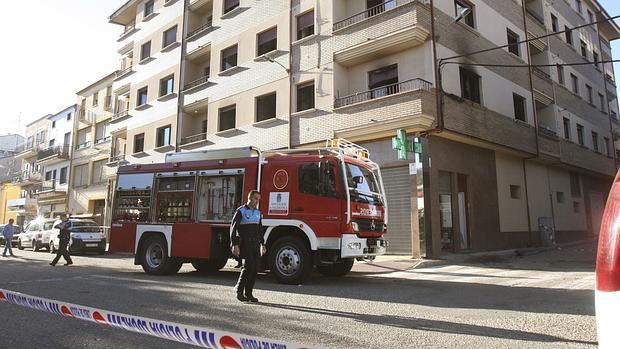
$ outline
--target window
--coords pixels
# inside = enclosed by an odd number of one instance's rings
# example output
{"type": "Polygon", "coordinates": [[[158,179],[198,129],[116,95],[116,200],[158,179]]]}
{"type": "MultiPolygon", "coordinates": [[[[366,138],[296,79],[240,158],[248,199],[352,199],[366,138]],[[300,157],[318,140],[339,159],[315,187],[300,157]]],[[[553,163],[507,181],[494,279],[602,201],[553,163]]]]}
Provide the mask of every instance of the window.
{"type": "Polygon", "coordinates": [[[167,146],[171,144],[171,125],[166,125],[168,126],[161,127],[157,129],[156,134],[156,147],[160,147],[167,146]]]}
{"type": "Polygon", "coordinates": [[[570,174],[570,178],[571,196],[574,197],[581,197],[581,190],[580,179],[579,174],[572,172],[570,174]]]}
{"type": "Polygon", "coordinates": [[[174,75],[172,75],[167,77],[160,80],[160,97],[166,96],[173,93],[174,85],[174,75]]]}
{"type": "Polygon", "coordinates": [[[602,93],[598,93],[600,106],[600,110],[603,112],[605,112],[606,108],[605,107],[605,98],[603,94],[602,93]]]}
{"type": "Polygon", "coordinates": [[[77,140],[76,149],[82,149],[86,148],[90,146],[91,134],[91,128],[89,127],[79,130],[77,134],[77,140]]]}
{"type": "Polygon", "coordinates": [[[223,13],[224,14],[228,13],[235,9],[239,7],[239,0],[224,0],[223,13]]]}
{"type": "Polygon", "coordinates": [[[589,10],[587,10],[588,17],[589,23],[594,23],[595,21],[593,13],[589,10]]]}
{"type": "Polygon", "coordinates": [[[582,40],[580,40],[581,55],[586,59],[588,58],[587,51],[587,44],[582,40]]]}
{"type": "Polygon", "coordinates": [[[84,165],[75,166],[73,172],[74,179],[73,184],[73,186],[78,187],[88,185],[88,164],[84,164],[84,165]]]}
{"type": "Polygon", "coordinates": [[[576,126],[577,128],[578,144],[584,146],[584,128],[582,125],[578,124],[576,126]]]}
{"type": "Polygon", "coordinates": [[[582,4],[581,0],[576,0],[576,9],[578,13],[582,14],[582,4]]]}
{"type": "Polygon", "coordinates": [[[64,141],[63,145],[65,146],[69,146],[71,143],[71,132],[66,132],[64,136],[64,141]]]}
{"type": "Polygon", "coordinates": [[[507,35],[508,51],[513,54],[519,56],[520,56],[519,43],[520,40],[519,35],[513,32],[509,29],[507,29],[507,35]]]}
{"type": "Polygon", "coordinates": [[[139,153],[144,151],[144,133],[142,133],[134,136],[134,146],[133,153],[139,153]]]}
{"type": "Polygon", "coordinates": [[[522,195],[521,194],[521,186],[515,185],[510,185],[510,194],[512,199],[521,199],[522,195]]]}
{"type": "Polygon", "coordinates": [[[578,79],[575,75],[571,73],[570,75],[571,77],[572,87],[573,91],[575,94],[579,94],[579,88],[578,79]]]}
{"type": "Polygon", "coordinates": [[[55,144],[55,139],[51,139],[53,140],[50,140],[48,145],[50,146],[48,147],[53,147],[55,144]]]}
{"type": "Polygon", "coordinates": [[[52,128],[55,128],[56,126],[56,121],[52,121],[52,128]]]}
{"type": "Polygon", "coordinates": [[[72,116],[72,113],[68,113],[66,119],[68,121],[70,121],[72,116]]]}
{"type": "Polygon", "coordinates": [[[323,162],[317,163],[304,164],[299,167],[299,191],[304,194],[331,197],[337,197],[336,184],[335,165],[330,162],[324,161],[323,162]]]}
{"type": "Polygon", "coordinates": [[[552,30],[554,32],[558,32],[559,30],[558,19],[555,15],[551,14],[551,18],[552,30]]]}
{"type": "Polygon", "coordinates": [[[150,15],[154,13],[154,0],[151,0],[146,3],[145,2],[144,13],[144,17],[148,17],[150,15]]]}
{"type": "Polygon", "coordinates": [[[525,122],[527,122],[526,120],[525,107],[525,98],[515,93],[513,93],[513,103],[514,107],[515,119],[525,122]]]}
{"type": "Polygon", "coordinates": [[[565,38],[567,43],[572,46],[573,45],[572,32],[568,26],[565,26],[565,38]]]}
{"type": "Polygon", "coordinates": [[[587,93],[588,103],[593,104],[593,91],[591,86],[587,84],[586,85],[586,89],[587,93]]]}
{"type": "Polygon", "coordinates": [[[463,13],[468,10],[470,11],[464,18],[463,16],[462,22],[471,27],[471,28],[475,28],[474,13],[474,9],[473,5],[468,2],[461,0],[455,0],[454,5],[455,3],[455,8],[456,16],[457,16],[463,13]]]}
{"type": "Polygon", "coordinates": [[[138,91],[137,106],[141,106],[147,104],[148,100],[147,101],[148,95],[148,87],[144,87],[139,90],[138,91]]]}
{"type": "Polygon", "coordinates": [[[148,41],[141,46],[141,51],[140,60],[143,61],[151,57],[151,41],[148,41]]]}
{"type": "Polygon", "coordinates": [[[570,135],[571,137],[570,130],[570,119],[569,119],[565,117],[564,116],[563,121],[564,137],[566,140],[570,140],[570,135]]]}
{"type": "Polygon", "coordinates": [[[221,56],[221,64],[220,71],[224,71],[232,68],[237,66],[237,49],[238,49],[237,45],[234,45],[230,47],[223,50],[222,49],[221,56]]]}
{"type": "Polygon", "coordinates": [[[610,143],[610,139],[606,137],[604,137],[604,141],[605,153],[607,156],[611,156],[610,143]]]}
{"type": "Polygon", "coordinates": [[[592,132],[592,139],[593,149],[595,152],[599,152],[599,142],[598,133],[593,131],[592,132]]]}
{"type": "Polygon", "coordinates": [[[275,51],[277,48],[277,27],[275,27],[261,33],[257,34],[257,56],[260,56],[269,52],[275,51]]]}
{"type": "Polygon", "coordinates": [[[108,140],[109,140],[109,122],[104,121],[97,124],[96,125],[95,140],[96,144],[102,143],[108,140]]]}
{"type": "Polygon", "coordinates": [[[368,72],[368,76],[369,90],[371,90],[371,98],[377,98],[399,92],[398,79],[398,68],[396,64],[388,66],[368,72]]]}
{"type": "Polygon", "coordinates": [[[64,167],[60,169],[60,173],[59,184],[67,184],[67,172],[68,168],[66,167],[64,167]]]}
{"type": "Polygon", "coordinates": [[[104,166],[106,166],[106,164],[107,160],[99,160],[101,161],[97,161],[93,162],[93,167],[91,183],[93,184],[97,184],[104,183],[105,181],[105,177],[103,171],[104,166]]]}
{"type": "Polygon", "coordinates": [[[460,73],[461,95],[462,98],[467,99],[476,103],[481,104],[480,81],[481,81],[480,76],[470,71],[463,68],[458,69],[460,73]]]}
{"type": "Polygon", "coordinates": [[[599,56],[597,52],[593,51],[593,59],[595,63],[595,67],[598,69],[600,69],[599,62],[599,56]]]}
{"type": "Polygon", "coordinates": [[[301,111],[311,109],[315,107],[315,100],[314,81],[298,84],[297,87],[297,112],[301,111]]]}
{"type": "Polygon", "coordinates": [[[233,105],[219,109],[219,121],[218,130],[223,131],[235,128],[236,124],[236,105],[233,105]]]}
{"type": "Polygon", "coordinates": [[[177,26],[175,26],[165,31],[163,35],[163,41],[162,48],[165,48],[171,45],[176,42],[177,38],[177,26]]]}
{"type": "Polygon", "coordinates": [[[47,181],[52,180],[52,171],[46,171],[45,176],[45,180],[47,181]]]}
{"type": "Polygon", "coordinates": [[[92,105],[94,107],[98,106],[99,98],[99,93],[98,91],[93,94],[92,105]]]}
{"type": "Polygon", "coordinates": [[[276,117],[276,92],[269,94],[257,97],[256,100],[256,121],[258,122],[274,118],[276,117]]]}
{"type": "Polygon", "coordinates": [[[557,71],[558,79],[558,83],[564,85],[564,70],[563,66],[559,65],[557,65],[557,71]]]}
{"type": "Polygon", "coordinates": [[[565,201],[565,199],[564,192],[556,192],[556,201],[559,203],[564,203],[565,201]]]}
{"type": "Polygon", "coordinates": [[[298,41],[306,37],[310,36],[314,34],[314,10],[312,10],[298,16],[297,17],[297,35],[296,37],[298,41]]]}

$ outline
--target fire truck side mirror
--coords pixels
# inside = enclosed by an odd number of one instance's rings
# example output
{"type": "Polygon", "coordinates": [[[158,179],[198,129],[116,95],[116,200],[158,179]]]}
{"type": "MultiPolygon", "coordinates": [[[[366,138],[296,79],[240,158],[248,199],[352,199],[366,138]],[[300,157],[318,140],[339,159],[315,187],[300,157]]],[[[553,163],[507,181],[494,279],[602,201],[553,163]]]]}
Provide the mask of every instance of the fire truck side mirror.
{"type": "Polygon", "coordinates": [[[356,186],[363,183],[364,181],[364,177],[362,176],[355,176],[352,178],[353,182],[356,186]]]}

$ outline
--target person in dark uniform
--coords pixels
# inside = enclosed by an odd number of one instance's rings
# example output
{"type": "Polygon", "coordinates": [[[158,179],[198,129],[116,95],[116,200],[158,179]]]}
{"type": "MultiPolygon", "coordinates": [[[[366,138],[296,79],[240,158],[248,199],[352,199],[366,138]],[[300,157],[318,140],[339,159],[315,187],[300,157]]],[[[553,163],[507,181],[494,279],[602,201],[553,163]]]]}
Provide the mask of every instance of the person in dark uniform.
{"type": "Polygon", "coordinates": [[[50,264],[51,266],[55,266],[59,260],[61,256],[64,257],[65,261],[66,261],[65,265],[68,266],[73,264],[72,260],[69,253],[70,231],[70,223],[67,214],[63,214],[60,216],[61,222],[57,224],[54,228],[59,229],[59,245],[57,253],[54,259],[50,264]]]}
{"type": "Polygon", "coordinates": [[[238,208],[233,217],[231,225],[231,238],[232,252],[233,256],[238,257],[243,260],[243,266],[237,283],[234,289],[237,293],[237,299],[243,302],[258,302],[258,299],[253,296],[253,290],[256,278],[260,257],[266,253],[266,249],[264,245],[262,223],[262,216],[258,206],[261,196],[260,192],[253,190],[248,194],[248,202],[244,205],[238,208]]]}

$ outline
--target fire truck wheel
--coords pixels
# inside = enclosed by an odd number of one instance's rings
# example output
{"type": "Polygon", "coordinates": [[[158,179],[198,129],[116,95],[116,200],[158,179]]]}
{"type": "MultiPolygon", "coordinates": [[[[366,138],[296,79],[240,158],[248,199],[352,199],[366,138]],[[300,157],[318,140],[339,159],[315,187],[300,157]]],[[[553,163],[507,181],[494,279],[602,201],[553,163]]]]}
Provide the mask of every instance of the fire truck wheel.
{"type": "Polygon", "coordinates": [[[157,235],[146,238],[141,249],[141,253],[140,258],[143,269],[147,274],[158,275],[167,275],[176,273],[181,268],[182,263],[168,256],[166,241],[163,236],[157,235]]]}
{"type": "Polygon", "coordinates": [[[202,272],[214,272],[218,271],[224,267],[228,261],[228,258],[224,259],[223,257],[222,259],[208,260],[204,260],[193,262],[192,263],[192,264],[197,271],[202,272]]]}
{"type": "Polygon", "coordinates": [[[317,269],[322,275],[327,276],[332,276],[336,277],[343,276],[350,272],[352,268],[354,263],[353,259],[344,260],[330,265],[318,266],[317,269]]]}
{"type": "Polygon", "coordinates": [[[284,284],[301,284],[308,279],[311,275],[313,268],[312,260],[310,250],[302,240],[293,236],[286,236],[275,241],[270,250],[269,259],[270,269],[272,274],[277,281],[284,284]]]}

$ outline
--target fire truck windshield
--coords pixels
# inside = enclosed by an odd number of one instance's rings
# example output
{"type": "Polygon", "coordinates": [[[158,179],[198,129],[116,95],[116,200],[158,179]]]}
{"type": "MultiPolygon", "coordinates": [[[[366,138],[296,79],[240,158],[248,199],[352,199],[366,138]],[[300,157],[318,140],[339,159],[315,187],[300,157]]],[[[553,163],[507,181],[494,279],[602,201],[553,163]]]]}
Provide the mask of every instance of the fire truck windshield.
{"type": "Polygon", "coordinates": [[[350,163],[346,163],[347,173],[347,181],[349,190],[351,195],[351,199],[357,202],[373,204],[376,205],[383,204],[383,200],[380,188],[375,174],[369,169],[350,163]]]}

